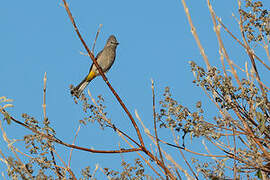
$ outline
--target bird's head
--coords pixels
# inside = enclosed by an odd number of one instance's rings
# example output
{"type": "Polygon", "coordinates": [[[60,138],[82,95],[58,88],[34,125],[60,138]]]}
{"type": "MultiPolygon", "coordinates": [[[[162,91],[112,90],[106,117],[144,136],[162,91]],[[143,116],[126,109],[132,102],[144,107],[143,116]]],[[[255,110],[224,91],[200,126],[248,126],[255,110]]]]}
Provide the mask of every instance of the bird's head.
{"type": "Polygon", "coordinates": [[[111,35],[108,39],[106,45],[107,46],[116,46],[120,43],[118,43],[116,37],[113,35],[111,35]]]}

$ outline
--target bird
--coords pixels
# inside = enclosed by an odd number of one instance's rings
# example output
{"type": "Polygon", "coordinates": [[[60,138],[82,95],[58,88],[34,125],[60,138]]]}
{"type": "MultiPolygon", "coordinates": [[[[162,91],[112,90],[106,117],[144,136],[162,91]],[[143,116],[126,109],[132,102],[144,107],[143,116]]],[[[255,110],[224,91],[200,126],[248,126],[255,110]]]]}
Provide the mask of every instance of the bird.
{"type": "MultiPolygon", "coordinates": [[[[110,35],[103,49],[97,54],[96,59],[96,60],[98,64],[101,68],[104,73],[106,73],[112,66],[115,60],[116,54],[116,49],[119,44],[115,36],[114,35],[110,35]]],[[[88,73],[88,74],[76,87],[71,89],[71,94],[78,98],[79,98],[84,90],[91,81],[100,74],[97,68],[93,62],[88,73]]]]}

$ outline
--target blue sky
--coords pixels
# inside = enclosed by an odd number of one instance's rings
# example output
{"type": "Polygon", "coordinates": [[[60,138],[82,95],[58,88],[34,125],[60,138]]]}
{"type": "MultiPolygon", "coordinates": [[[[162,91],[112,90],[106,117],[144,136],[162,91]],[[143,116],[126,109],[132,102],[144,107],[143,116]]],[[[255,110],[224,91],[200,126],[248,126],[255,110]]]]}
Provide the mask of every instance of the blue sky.
{"type": "MultiPolygon", "coordinates": [[[[207,114],[210,119],[214,116],[216,111],[202,91],[192,84],[193,76],[188,61],[192,60],[204,67],[205,66],[189,27],[181,2],[176,0],[170,1],[152,0],[146,1],[140,0],[131,2],[123,0],[111,1],[101,0],[97,1],[79,0],[68,2],[79,29],[87,43],[91,47],[100,23],[103,24],[95,49],[95,54],[100,51],[109,35],[114,34],[120,43],[118,47],[116,60],[107,77],[133,115],[136,108],[144,122],[150,128],[153,124],[152,116],[151,77],[155,83],[157,102],[161,99],[166,86],[170,86],[174,97],[184,105],[193,108],[197,100],[202,100],[203,106],[207,106],[207,114]]],[[[89,58],[79,53],[85,51],[74,30],[65,10],[61,5],[62,1],[2,1],[0,9],[0,17],[2,25],[0,29],[0,57],[1,61],[0,80],[1,84],[0,95],[14,100],[13,107],[8,110],[18,119],[22,121],[21,114],[26,113],[42,121],[43,76],[47,71],[47,115],[59,138],[67,142],[71,143],[80,120],[84,115],[80,106],[74,103],[69,91],[69,84],[77,85],[87,73],[92,62],[89,58]]],[[[206,1],[187,1],[195,28],[211,64],[220,66],[217,42],[206,1]]],[[[105,99],[108,115],[117,126],[130,133],[136,139],[132,126],[127,117],[102,79],[98,76],[88,87],[95,98],[101,94],[105,99]]],[[[76,144],[97,149],[109,149],[118,148],[118,142],[127,147],[111,130],[103,131],[98,128],[97,124],[89,124],[80,131],[76,144]]],[[[102,167],[116,168],[120,166],[118,159],[123,157],[129,160],[130,154],[121,155],[93,154],[74,150],[72,165],[75,173],[79,174],[79,169],[88,165],[92,167],[97,163],[102,167]]],[[[231,29],[234,34],[239,35],[238,25],[231,13],[237,14],[237,1],[227,0],[229,1],[213,1],[212,4],[218,16],[222,17],[223,22],[231,29]]],[[[244,55],[244,50],[225,33],[225,45],[231,57],[241,66],[248,60],[244,55]]],[[[4,125],[10,138],[22,138],[28,131],[13,123],[9,126],[4,125]]],[[[66,161],[70,152],[67,148],[57,145],[57,149],[66,161]]],[[[264,6],[270,8],[270,1],[263,0],[264,6]]],[[[0,172],[4,171],[4,166],[0,162],[0,172]]],[[[269,73],[261,76],[265,79],[269,78],[269,73]]],[[[0,138],[0,147],[6,144],[0,138]]],[[[193,156],[185,153],[189,160],[193,156]]],[[[262,50],[260,56],[266,58],[262,50]]]]}

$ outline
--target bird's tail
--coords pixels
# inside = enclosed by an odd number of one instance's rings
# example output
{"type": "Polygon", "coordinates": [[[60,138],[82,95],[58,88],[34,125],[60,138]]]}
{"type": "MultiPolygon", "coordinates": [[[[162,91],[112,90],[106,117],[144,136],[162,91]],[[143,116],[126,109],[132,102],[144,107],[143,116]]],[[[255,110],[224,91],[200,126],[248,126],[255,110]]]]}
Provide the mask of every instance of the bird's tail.
{"type": "Polygon", "coordinates": [[[86,87],[91,81],[93,79],[94,79],[96,75],[95,74],[92,70],[82,81],[80,84],[71,90],[71,94],[77,97],[78,99],[86,87]]]}
{"type": "Polygon", "coordinates": [[[83,91],[90,82],[91,81],[87,81],[86,78],[80,83],[80,84],[71,90],[71,94],[77,97],[78,98],[79,98],[83,91]]]}

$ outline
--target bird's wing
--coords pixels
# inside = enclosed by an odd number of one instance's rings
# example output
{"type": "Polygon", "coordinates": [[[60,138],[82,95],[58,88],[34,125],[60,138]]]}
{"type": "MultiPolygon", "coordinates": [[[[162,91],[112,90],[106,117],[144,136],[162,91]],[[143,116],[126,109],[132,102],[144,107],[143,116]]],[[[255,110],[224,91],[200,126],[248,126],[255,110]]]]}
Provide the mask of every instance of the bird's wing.
{"type": "Polygon", "coordinates": [[[97,60],[99,56],[100,56],[103,51],[102,49],[98,54],[97,53],[96,60],[97,60]]]}
{"type": "MultiPolygon", "coordinates": [[[[103,51],[102,49],[98,54],[97,53],[96,60],[97,60],[99,56],[100,56],[103,51]]],[[[89,72],[91,72],[92,68],[94,67],[94,63],[93,62],[90,68],[89,72]]]]}

